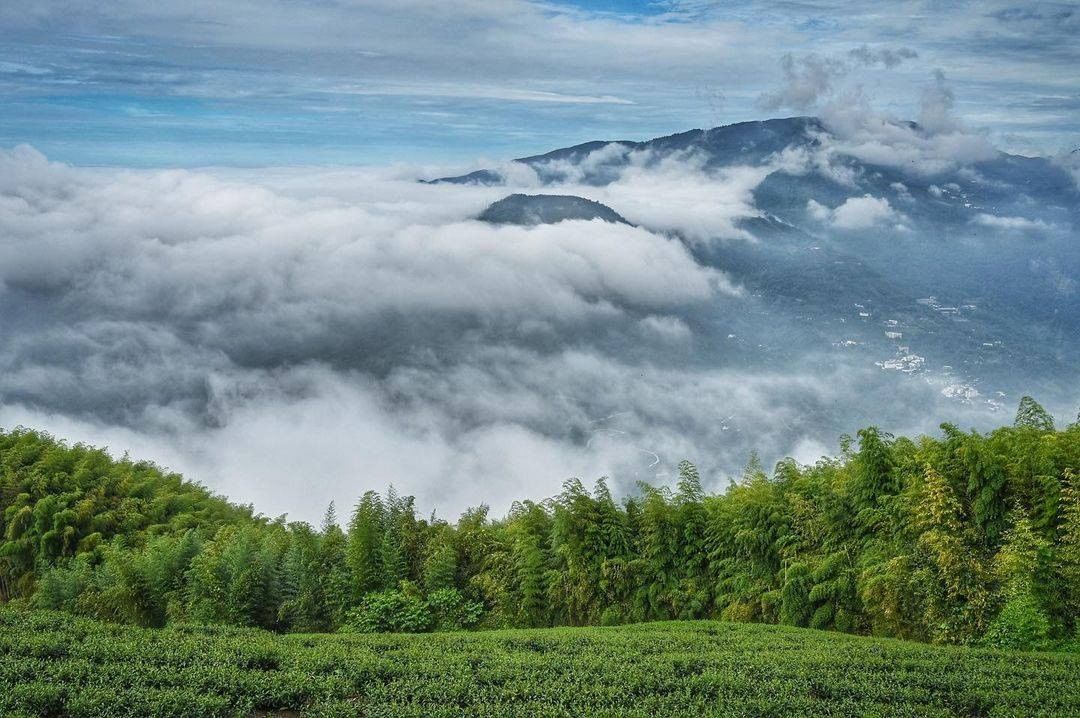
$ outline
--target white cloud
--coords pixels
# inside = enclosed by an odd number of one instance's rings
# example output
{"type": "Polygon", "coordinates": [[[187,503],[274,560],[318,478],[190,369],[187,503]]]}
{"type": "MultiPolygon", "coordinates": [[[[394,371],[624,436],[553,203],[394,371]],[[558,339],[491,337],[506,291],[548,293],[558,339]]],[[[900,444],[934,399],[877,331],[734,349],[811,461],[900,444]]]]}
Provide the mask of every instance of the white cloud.
{"type": "MultiPolygon", "coordinates": [[[[347,503],[365,489],[392,482],[451,513],[481,499],[497,503],[552,491],[571,472],[594,476],[621,468],[640,469],[642,453],[611,438],[587,449],[567,438],[567,431],[589,425],[591,411],[613,413],[632,396],[652,392],[635,367],[607,355],[602,337],[666,348],[690,340],[688,324],[670,312],[738,294],[719,271],[698,264],[680,241],[638,227],[580,220],[532,228],[485,225],[470,218],[506,190],[421,184],[400,169],[223,172],[79,170],[53,163],[28,147],[0,155],[0,298],[14,310],[5,317],[8,338],[0,349],[0,425],[26,423],[158,459],[270,514],[288,510],[312,520],[331,498],[347,503]],[[577,345],[583,350],[549,356],[550,348],[577,345]]],[[[663,370],[668,387],[683,392],[689,378],[663,370]]],[[[668,428],[655,445],[690,447],[668,428]]],[[[641,436],[648,421],[642,418],[626,431],[641,436]]]]}
{"type": "Polygon", "coordinates": [[[807,202],[807,212],[812,218],[820,222],[826,222],[830,220],[833,212],[827,207],[812,199],[807,202]]]}
{"type": "Polygon", "coordinates": [[[760,96],[758,103],[761,108],[770,112],[785,108],[803,112],[816,109],[820,100],[832,93],[835,84],[848,70],[847,65],[840,59],[812,53],[797,58],[789,52],[782,57],[781,64],[784,79],[781,87],[777,90],[760,96]]]}
{"type": "Polygon", "coordinates": [[[686,322],[675,316],[665,316],[649,315],[638,322],[645,335],[654,337],[662,341],[677,344],[687,343],[692,337],[692,332],[686,322]]]}
{"type": "MultiPolygon", "coordinates": [[[[764,166],[735,166],[714,170],[705,169],[707,158],[699,154],[683,151],[660,155],[648,150],[632,150],[625,144],[611,143],[589,153],[578,162],[562,160],[543,163],[538,168],[544,176],[561,178],[554,186],[560,192],[586,197],[610,206],[631,222],[657,232],[673,232],[701,245],[716,240],[736,240],[755,241],[754,236],[739,226],[739,220],[761,216],[754,204],[753,191],[770,173],[791,163],[786,156],[764,166]],[[613,167],[609,183],[599,186],[585,182],[606,166],[613,167]]],[[[538,181],[535,172],[523,170],[521,163],[508,163],[519,167],[513,176],[505,172],[509,187],[525,189],[535,186],[538,181]]]]}
{"type": "Polygon", "coordinates": [[[737,225],[738,220],[761,215],[754,206],[753,191],[773,169],[769,167],[733,167],[711,174],[706,174],[679,166],[679,159],[672,159],[655,169],[632,168],[623,173],[619,180],[601,189],[582,188],[582,193],[613,207],[630,221],[663,232],[678,232],[689,239],[702,243],[717,239],[755,240],[751,234],[737,225]]]}
{"type": "Polygon", "coordinates": [[[903,47],[894,48],[886,47],[878,47],[872,48],[865,44],[850,51],[848,56],[856,62],[866,65],[881,64],[888,68],[896,67],[906,60],[917,58],[919,54],[911,48],[903,47]]]}
{"type": "Polygon", "coordinates": [[[979,213],[974,217],[973,222],[979,225],[999,230],[1012,231],[1044,231],[1052,229],[1052,225],[1042,220],[1036,220],[1015,216],[1001,216],[984,213],[979,213]]]}
{"type": "MultiPolygon", "coordinates": [[[[0,425],[28,424],[160,461],[260,510],[314,521],[331,498],[346,506],[365,490],[391,483],[448,516],[483,499],[499,513],[515,498],[548,496],[568,476],[612,475],[623,487],[638,479],[661,481],[679,458],[698,460],[715,487],[757,447],[767,461],[789,453],[809,455],[861,424],[860,401],[879,405],[880,372],[805,351],[785,365],[740,363],[745,331],[729,328],[756,299],[693,257],[707,239],[739,236],[738,219],[756,215],[752,193],[772,167],[706,172],[699,157],[637,157],[609,186],[564,185],[612,205],[641,227],[574,221],[532,228],[490,226],[471,219],[508,189],[419,184],[416,168],[171,171],[80,170],[54,163],[28,148],[0,154],[0,284],[5,340],[0,346],[0,425]]],[[[898,220],[886,201],[855,197],[836,209],[810,208],[838,224],[898,220]]],[[[892,391],[894,417],[923,416],[937,392],[916,384],[892,391]]],[[[762,334],[785,344],[783,316],[762,320],[762,334]]],[[[628,154],[608,146],[590,160],[597,166],[628,154]]]]}
{"type": "Polygon", "coordinates": [[[510,318],[522,314],[572,321],[615,305],[664,306],[707,299],[725,280],[715,271],[697,265],[680,243],[628,225],[567,223],[534,228],[496,227],[469,220],[495,195],[492,191],[429,186],[356,174],[350,182],[376,182],[368,197],[351,203],[324,196],[300,198],[248,182],[221,180],[209,174],[183,171],[98,174],[48,165],[42,157],[24,149],[3,157],[19,189],[7,198],[10,211],[0,214],[0,227],[10,239],[0,247],[0,278],[20,286],[65,286],[72,296],[115,312],[159,311],[175,319],[198,320],[224,311],[249,321],[301,322],[312,309],[358,321],[389,311],[477,312],[510,318]]]}
{"type": "Polygon", "coordinates": [[[886,225],[899,226],[903,224],[903,216],[892,207],[887,199],[867,195],[860,197],[851,197],[835,208],[831,209],[813,200],[808,201],[807,212],[815,220],[827,223],[836,228],[844,230],[861,230],[886,225]]]}
{"type": "Polygon", "coordinates": [[[878,198],[868,195],[861,197],[849,198],[841,205],[832,211],[832,225],[838,228],[851,230],[869,228],[882,224],[894,222],[898,219],[898,215],[886,198],[878,198]]]}
{"type": "Polygon", "coordinates": [[[520,349],[484,347],[462,364],[400,366],[384,378],[311,364],[256,378],[243,371],[217,386],[225,420],[212,426],[164,407],[150,408],[135,427],[12,403],[0,404],[0,426],[28,425],[153,459],[271,515],[289,512],[293,518],[315,521],[330,500],[349,507],[363,491],[393,484],[399,491],[417,496],[423,513],[437,507],[443,517],[454,518],[467,506],[484,501],[500,514],[516,499],[553,495],[567,476],[612,476],[618,487],[632,490],[635,479],[662,482],[680,458],[699,461],[707,482],[718,490],[725,485],[720,472],[741,467],[751,446],[761,449],[766,460],[835,441],[828,431],[791,432],[809,407],[826,407],[848,399],[865,372],[844,372],[845,378],[754,371],[669,369],[653,364],[626,363],[591,351],[564,350],[548,355],[520,349]],[[241,390],[245,380],[259,386],[252,394],[241,390]]]}
{"type": "Polygon", "coordinates": [[[373,83],[366,85],[341,85],[326,91],[335,94],[365,95],[446,97],[571,104],[634,104],[632,101],[611,95],[584,95],[506,87],[454,83],[440,84],[398,83],[373,83]]]}
{"type": "Polygon", "coordinates": [[[984,133],[971,130],[953,113],[954,102],[953,91],[939,70],[933,74],[931,83],[923,88],[918,125],[874,109],[868,96],[858,87],[839,94],[822,108],[821,118],[832,135],[822,135],[819,164],[831,164],[837,155],[853,157],[866,164],[892,168],[917,177],[930,177],[954,171],[965,165],[995,158],[998,152],[984,133]]]}

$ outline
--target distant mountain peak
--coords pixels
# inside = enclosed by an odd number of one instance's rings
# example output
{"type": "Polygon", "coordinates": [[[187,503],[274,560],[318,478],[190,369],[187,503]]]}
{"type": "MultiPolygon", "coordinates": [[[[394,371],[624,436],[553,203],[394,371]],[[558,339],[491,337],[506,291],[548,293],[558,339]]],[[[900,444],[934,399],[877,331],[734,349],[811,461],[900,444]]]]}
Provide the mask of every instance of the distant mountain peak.
{"type": "MultiPolygon", "coordinates": [[[[716,165],[735,163],[758,164],[773,154],[793,145],[816,143],[815,135],[828,130],[818,118],[807,116],[742,122],[708,129],[694,129],[644,141],[622,140],[596,140],[512,160],[534,170],[545,184],[566,179],[560,175],[566,165],[576,165],[592,154],[607,147],[617,146],[627,151],[653,151],[659,156],[682,151],[700,151],[716,165]]],[[[450,184],[496,186],[506,184],[506,177],[498,170],[482,169],[467,174],[422,181],[428,184],[450,184]]],[[[602,185],[614,180],[625,158],[616,153],[607,161],[593,162],[593,166],[583,179],[584,184],[602,185]]]]}
{"type": "Polygon", "coordinates": [[[531,195],[515,193],[493,203],[478,216],[478,220],[494,224],[510,224],[526,226],[555,223],[568,220],[587,220],[600,219],[604,221],[619,224],[631,224],[607,205],[575,195],[559,195],[547,194],[531,195]]]}

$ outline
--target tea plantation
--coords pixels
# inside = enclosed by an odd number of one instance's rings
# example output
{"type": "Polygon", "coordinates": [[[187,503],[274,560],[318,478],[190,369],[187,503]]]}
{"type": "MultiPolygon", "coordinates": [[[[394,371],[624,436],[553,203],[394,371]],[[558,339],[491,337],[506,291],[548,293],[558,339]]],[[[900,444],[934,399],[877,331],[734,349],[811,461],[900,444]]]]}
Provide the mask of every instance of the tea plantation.
{"type": "Polygon", "coordinates": [[[652,623],[608,628],[573,628],[414,635],[280,635],[253,629],[186,627],[144,629],[102,623],[58,613],[0,608],[0,716],[69,716],[81,718],[241,716],[245,717],[348,716],[436,718],[442,716],[636,716],[651,718],[675,716],[1080,716],[1080,655],[1065,653],[1027,653],[935,646],[786,627],[701,621],[652,623]]]}

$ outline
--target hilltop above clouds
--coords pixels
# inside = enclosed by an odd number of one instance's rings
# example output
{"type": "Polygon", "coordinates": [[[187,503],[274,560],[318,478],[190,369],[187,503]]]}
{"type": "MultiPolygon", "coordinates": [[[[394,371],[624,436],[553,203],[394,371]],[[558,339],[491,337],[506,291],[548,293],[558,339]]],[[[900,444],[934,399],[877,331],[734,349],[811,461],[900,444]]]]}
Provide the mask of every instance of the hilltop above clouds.
{"type": "Polygon", "coordinates": [[[551,224],[571,220],[588,220],[598,219],[606,222],[628,224],[620,215],[601,203],[570,195],[557,195],[541,194],[537,195],[513,194],[492,204],[479,215],[479,220],[495,224],[513,224],[531,226],[542,224],[551,224]]]}

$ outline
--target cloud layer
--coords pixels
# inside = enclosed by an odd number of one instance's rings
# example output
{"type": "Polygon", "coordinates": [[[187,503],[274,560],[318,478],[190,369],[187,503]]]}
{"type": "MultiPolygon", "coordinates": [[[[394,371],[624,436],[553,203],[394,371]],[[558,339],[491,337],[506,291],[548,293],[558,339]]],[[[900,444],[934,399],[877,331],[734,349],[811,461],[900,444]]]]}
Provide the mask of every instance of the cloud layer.
{"type": "Polygon", "coordinates": [[[536,481],[551,487],[573,470],[611,468],[603,453],[581,447],[593,411],[611,413],[622,404],[639,367],[609,357],[610,346],[630,340],[647,347],[691,341],[690,328],[671,311],[739,296],[721,272],[698,264],[680,242],[645,229],[593,221],[527,228],[488,226],[471,218],[496,196],[491,190],[427,186],[389,172],[285,173],[263,181],[183,171],[142,172],[78,170],[51,162],[26,146],[0,155],[0,275],[5,343],[0,352],[3,423],[40,423],[72,435],[146,450],[262,507],[292,508],[311,519],[323,503],[392,481],[415,492],[454,511],[472,500],[514,497],[536,481]],[[505,484],[490,492],[475,485],[505,475],[505,484]],[[439,489],[440,477],[454,481],[458,491],[439,489]]]}
{"type": "MultiPolygon", "coordinates": [[[[709,174],[690,156],[652,165],[633,160],[608,186],[566,185],[616,206],[640,226],[574,221],[531,228],[486,225],[471,218],[506,189],[419,184],[408,170],[144,171],[88,170],[55,163],[26,146],[0,154],[0,326],[0,425],[28,424],[155,458],[265,512],[315,520],[330,499],[347,505],[364,490],[391,483],[450,514],[484,499],[502,511],[513,498],[547,496],[569,475],[612,475],[617,485],[663,480],[684,456],[701,462],[708,480],[719,487],[755,447],[768,458],[792,453],[806,460],[864,421],[882,388],[879,370],[803,355],[770,367],[750,365],[740,336],[727,328],[758,314],[758,301],[720,270],[700,263],[689,248],[715,241],[748,242],[738,220],[756,216],[752,193],[770,169],[736,167],[709,174]]],[[[904,428],[938,389],[925,383],[908,383],[886,418],[904,428]]],[[[848,223],[857,199],[831,212],[835,222],[848,223]]]]}
{"type": "Polygon", "coordinates": [[[865,66],[906,67],[915,51],[859,45],[840,54],[785,59],[787,82],[776,93],[782,105],[805,103],[822,117],[736,129],[724,146],[694,145],[673,152],[602,142],[574,159],[498,165],[507,187],[418,183],[447,171],[434,167],[153,170],[79,168],[52,161],[25,144],[0,154],[0,426],[29,424],[161,461],[270,514],[316,519],[331,499],[347,505],[360,493],[390,484],[451,515],[483,499],[503,511],[512,499],[550,495],[566,477],[611,475],[616,487],[667,479],[678,459],[695,459],[712,487],[722,487],[755,448],[768,461],[787,455],[812,462],[844,433],[874,421],[895,432],[929,430],[940,419],[985,426],[1008,398],[963,383],[990,372],[1030,383],[1066,365],[1073,296],[1069,206],[1039,207],[1023,190],[973,207],[971,196],[1005,192],[981,172],[1014,171],[1020,159],[1001,157],[986,135],[956,118],[953,88],[939,72],[925,82],[916,124],[877,109],[854,81],[865,66]],[[963,297],[983,295],[986,276],[1006,295],[1005,309],[1034,301],[1047,316],[1028,323],[1042,354],[1016,373],[998,353],[999,337],[914,314],[915,283],[963,297]],[[514,191],[575,194],[608,204],[634,225],[571,221],[533,227],[495,226],[474,219],[492,202],[514,191]],[[933,372],[908,344],[966,344],[981,347],[960,375],[946,345],[933,372]],[[962,240],[909,246],[923,230],[945,240],[949,221],[962,240]],[[771,140],[775,128],[799,128],[787,149],[771,140]],[[1035,253],[1017,238],[1045,240],[1035,253]]]}

